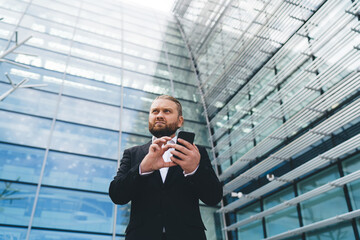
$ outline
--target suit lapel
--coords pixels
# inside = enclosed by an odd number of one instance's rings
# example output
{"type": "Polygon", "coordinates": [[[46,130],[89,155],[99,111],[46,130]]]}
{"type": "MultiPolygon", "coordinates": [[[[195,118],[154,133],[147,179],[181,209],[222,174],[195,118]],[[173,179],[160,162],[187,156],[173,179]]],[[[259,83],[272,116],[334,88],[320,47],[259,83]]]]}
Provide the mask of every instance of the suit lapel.
{"type": "Polygon", "coordinates": [[[168,186],[174,179],[176,179],[179,174],[182,174],[182,170],[180,166],[173,166],[175,167],[170,167],[168,170],[168,171],[164,184],[166,185],[164,186],[168,186]]]}

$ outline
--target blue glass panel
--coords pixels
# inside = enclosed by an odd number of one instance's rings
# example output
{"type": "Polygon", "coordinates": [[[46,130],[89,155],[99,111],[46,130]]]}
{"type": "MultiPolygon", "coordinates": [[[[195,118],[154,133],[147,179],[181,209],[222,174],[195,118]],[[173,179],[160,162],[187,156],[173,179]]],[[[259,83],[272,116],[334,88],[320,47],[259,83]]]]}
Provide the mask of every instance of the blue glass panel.
{"type": "Polygon", "coordinates": [[[207,230],[206,232],[207,240],[221,240],[222,236],[221,231],[217,231],[222,228],[220,222],[220,214],[215,212],[219,209],[216,208],[208,207],[201,206],[200,209],[202,219],[207,230]]]}
{"type": "Polygon", "coordinates": [[[0,226],[0,239],[3,240],[21,240],[26,239],[26,237],[27,229],[23,228],[19,228],[3,227],[0,226]]]}
{"type": "Polygon", "coordinates": [[[309,240],[328,240],[332,239],[341,240],[352,240],[356,239],[352,226],[350,222],[345,222],[341,223],[317,230],[314,231],[306,234],[306,239],[309,240]]]}
{"type": "MultiPolygon", "coordinates": [[[[167,80],[159,78],[153,76],[125,70],[123,73],[124,74],[123,85],[126,87],[130,87],[136,89],[144,90],[144,91],[157,94],[171,94],[171,89],[170,80],[167,80]]],[[[142,66],[137,62],[135,61],[132,62],[129,62],[129,67],[130,69],[130,64],[135,66],[139,68],[142,66]]]]}
{"type": "Polygon", "coordinates": [[[106,128],[114,130],[119,130],[120,120],[120,108],[93,102],[70,97],[62,96],[61,98],[58,115],[58,119],[87,125],[99,127],[106,128]]]}
{"type": "MultiPolygon", "coordinates": [[[[257,220],[245,225],[238,229],[238,236],[240,240],[253,239],[262,239],[263,237],[263,231],[262,224],[261,220],[257,220]]],[[[236,213],[237,222],[248,218],[251,216],[260,212],[260,206],[258,202],[257,202],[241,210],[236,213]]]]}
{"type": "Polygon", "coordinates": [[[183,115],[185,119],[193,120],[195,121],[204,122],[205,124],[205,119],[203,113],[204,110],[203,109],[202,104],[198,103],[191,102],[187,101],[181,101],[181,102],[183,109],[183,115]]]}
{"type": "Polygon", "coordinates": [[[38,230],[32,229],[30,235],[30,240],[60,240],[58,239],[65,240],[111,240],[112,238],[111,236],[105,235],[101,235],[87,234],[70,232],[56,231],[42,230],[38,230]]]}
{"type": "MultiPolygon", "coordinates": [[[[319,221],[345,213],[348,211],[345,198],[344,193],[342,188],[337,188],[305,201],[300,204],[301,207],[304,225],[319,221]]],[[[334,166],[309,178],[299,183],[299,194],[302,194],[320,186],[327,183],[339,178],[338,170],[334,166]]]]}
{"type": "Polygon", "coordinates": [[[121,130],[127,132],[141,134],[151,136],[151,135],[148,129],[148,118],[149,114],[148,113],[140,112],[132,110],[127,109],[123,109],[122,111],[122,115],[121,122],[122,126],[121,130]]]}
{"type": "Polygon", "coordinates": [[[196,102],[200,101],[200,94],[199,96],[197,87],[180,83],[176,82],[173,83],[174,87],[174,97],[182,99],[184,99],[192,101],[196,101],[196,102]]]}
{"type": "Polygon", "coordinates": [[[23,182],[30,182],[37,183],[39,178],[40,173],[45,152],[45,150],[41,150],[25,147],[16,146],[5,144],[0,144],[0,179],[19,180],[23,182]]]}
{"type": "Polygon", "coordinates": [[[35,214],[33,225],[35,227],[42,227],[69,230],[74,230],[94,232],[105,233],[112,233],[114,206],[107,194],[98,194],[81,192],[43,187],[40,192],[39,198],[35,214]]]}
{"type": "Polygon", "coordinates": [[[102,82],[110,83],[111,84],[120,85],[121,81],[121,70],[118,68],[89,61],[73,57],[69,59],[68,64],[66,68],[66,73],[72,76],[83,77],[83,78],[92,79],[102,82]]]}
{"type": "MultiPolygon", "coordinates": [[[[35,90],[26,88],[19,88],[8,96],[1,102],[0,107],[2,109],[16,111],[36,115],[47,117],[53,117],[55,112],[56,104],[58,99],[58,95],[35,90]]],[[[6,84],[0,83],[0,93],[5,92],[12,88],[10,84],[6,84]]]]}
{"type": "MultiPolygon", "coordinates": [[[[360,180],[356,180],[347,184],[351,200],[353,210],[360,208],[360,180]]],[[[344,174],[347,175],[356,171],[360,170],[360,154],[358,154],[343,162],[343,166],[344,174]]]]}
{"type": "MultiPolygon", "coordinates": [[[[300,227],[299,220],[296,207],[293,206],[277,212],[269,216],[265,217],[266,225],[267,232],[268,236],[273,236],[289,230],[294,229],[300,227]]],[[[264,208],[269,209],[284,202],[284,201],[289,200],[295,197],[292,187],[286,189],[269,197],[264,200],[264,208]]]]}
{"type": "Polygon", "coordinates": [[[123,101],[124,107],[127,107],[148,112],[152,103],[152,102],[156,97],[157,95],[151,93],[147,93],[142,91],[129,88],[124,88],[123,91],[124,96],[123,101]]]}
{"type": "Polygon", "coordinates": [[[210,141],[207,127],[205,124],[201,124],[187,121],[185,119],[182,129],[186,131],[194,132],[195,134],[195,141],[193,141],[197,144],[205,146],[210,146],[210,141]]]}
{"type": "Polygon", "coordinates": [[[140,145],[142,145],[149,142],[151,139],[151,137],[142,137],[130,134],[124,133],[122,133],[121,150],[122,153],[125,149],[135,146],[140,145]]]}
{"type": "Polygon", "coordinates": [[[93,158],[61,153],[50,151],[48,157],[44,174],[43,183],[44,184],[74,188],[104,192],[108,192],[109,183],[112,179],[117,166],[117,162],[93,158]]]}
{"type": "Polygon", "coordinates": [[[0,224],[14,225],[18,225],[27,226],[29,222],[34,200],[36,190],[36,186],[14,183],[0,181],[0,193],[2,193],[0,204],[0,224]]]}
{"type": "Polygon", "coordinates": [[[97,101],[115,105],[120,105],[121,99],[121,87],[115,85],[83,78],[75,76],[67,75],[64,84],[63,93],[68,95],[97,101]]]}
{"type": "Polygon", "coordinates": [[[119,133],[113,131],[100,129],[73,124],[66,123],[58,121],[55,126],[53,137],[51,143],[51,148],[57,150],[89,155],[94,156],[100,156],[98,157],[117,159],[118,155],[118,145],[119,133]]]}
{"type": "Polygon", "coordinates": [[[130,204],[125,204],[127,205],[116,205],[117,207],[117,212],[116,229],[116,233],[119,234],[125,234],[125,231],[127,226],[129,222],[130,214],[130,204]]]}
{"type": "MultiPolygon", "coordinates": [[[[57,93],[59,90],[62,83],[63,74],[61,73],[48,70],[42,68],[32,67],[30,69],[26,69],[18,67],[14,67],[14,66],[3,62],[0,66],[0,75],[3,76],[7,72],[15,84],[16,83],[20,82],[22,79],[27,78],[29,79],[29,84],[45,84],[47,85],[38,89],[54,92],[57,93]]],[[[7,82],[8,84],[8,80],[4,78],[0,78],[0,81],[7,82]]]]}
{"type": "Polygon", "coordinates": [[[3,111],[0,110],[0,140],[13,143],[22,144],[38,147],[46,147],[49,136],[51,124],[51,120],[28,116],[20,114],[3,111]]]}

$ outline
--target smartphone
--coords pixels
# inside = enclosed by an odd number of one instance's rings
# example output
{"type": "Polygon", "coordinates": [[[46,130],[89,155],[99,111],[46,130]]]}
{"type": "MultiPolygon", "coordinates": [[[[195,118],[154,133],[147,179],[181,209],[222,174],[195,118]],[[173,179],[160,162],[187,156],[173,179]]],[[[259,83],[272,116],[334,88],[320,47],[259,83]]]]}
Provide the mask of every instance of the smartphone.
{"type": "MultiPolygon", "coordinates": [[[[193,144],[195,136],[195,133],[191,132],[184,131],[180,131],[178,134],[178,138],[180,138],[192,144],[193,144]]],[[[177,140],[176,144],[178,144],[184,146],[184,145],[180,143],[177,140]]],[[[174,157],[181,160],[180,158],[174,155],[174,157]]],[[[177,149],[176,151],[178,151],[177,149]]]]}

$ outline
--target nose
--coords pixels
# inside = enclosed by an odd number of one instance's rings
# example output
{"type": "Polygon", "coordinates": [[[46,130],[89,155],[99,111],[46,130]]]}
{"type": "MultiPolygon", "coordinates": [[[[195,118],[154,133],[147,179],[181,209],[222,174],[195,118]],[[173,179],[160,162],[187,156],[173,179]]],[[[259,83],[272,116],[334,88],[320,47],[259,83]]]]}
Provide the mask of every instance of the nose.
{"type": "Polygon", "coordinates": [[[156,119],[163,119],[163,113],[161,111],[157,114],[156,119]]]}

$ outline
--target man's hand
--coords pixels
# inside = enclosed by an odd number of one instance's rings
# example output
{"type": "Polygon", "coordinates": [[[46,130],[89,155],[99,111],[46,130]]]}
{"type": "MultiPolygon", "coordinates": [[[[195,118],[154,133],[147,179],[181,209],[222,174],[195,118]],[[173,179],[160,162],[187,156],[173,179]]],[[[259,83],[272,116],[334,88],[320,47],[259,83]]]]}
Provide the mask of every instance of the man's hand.
{"type": "Polygon", "coordinates": [[[167,141],[171,141],[171,137],[164,137],[157,139],[151,144],[149,148],[149,152],[142,161],[140,165],[141,174],[142,173],[151,172],[157,170],[161,168],[168,167],[176,166],[177,165],[173,162],[165,162],[162,156],[163,156],[164,152],[168,150],[169,149],[171,145],[170,144],[166,145],[167,141]]]}
{"type": "Polygon", "coordinates": [[[171,151],[170,153],[180,158],[181,159],[178,159],[173,156],[170,159],[184,170],[185,174],[192,173],[199,166],[200,158],[200,153],[198,149],[195,145],[188,142],[182,139],[177,138],[177,141],[185,146],[182,146],[178,144],[168,144],[170,148],[174,148],[179,151],[171,151]]]}

